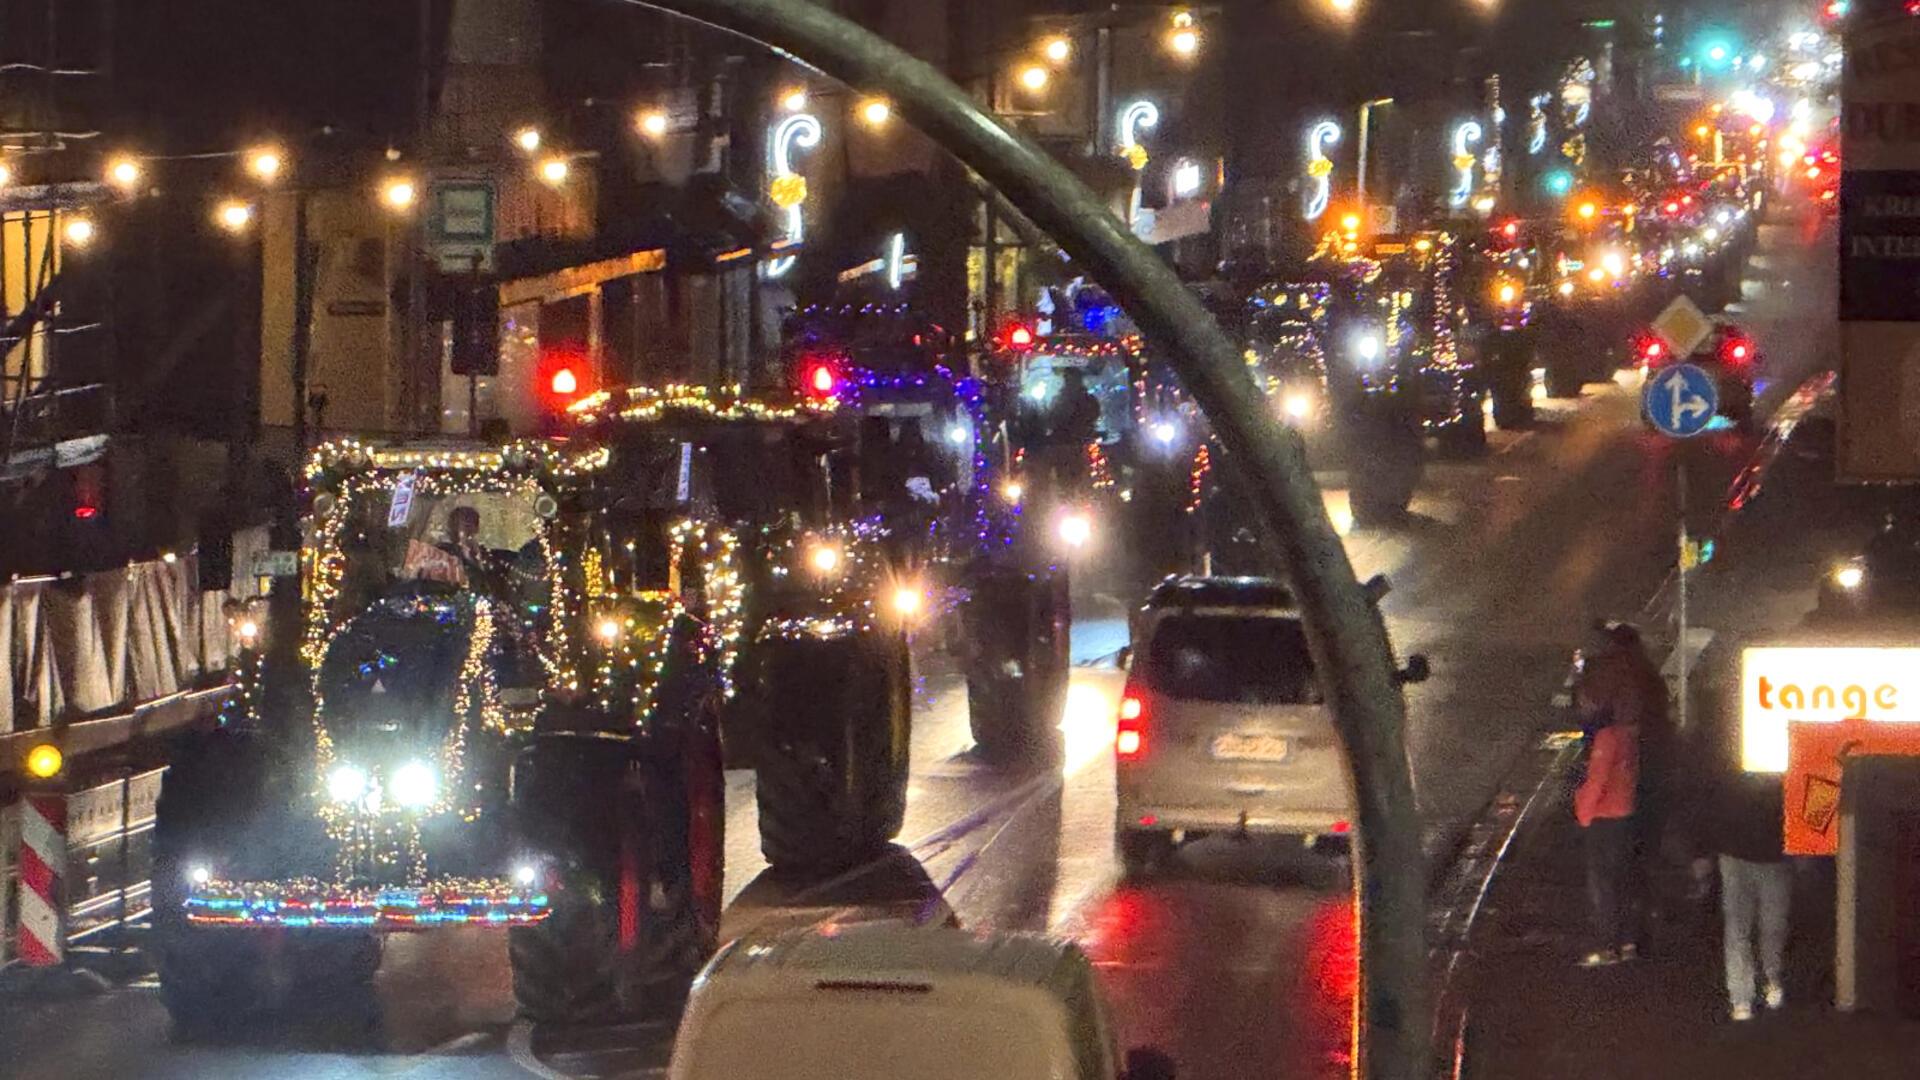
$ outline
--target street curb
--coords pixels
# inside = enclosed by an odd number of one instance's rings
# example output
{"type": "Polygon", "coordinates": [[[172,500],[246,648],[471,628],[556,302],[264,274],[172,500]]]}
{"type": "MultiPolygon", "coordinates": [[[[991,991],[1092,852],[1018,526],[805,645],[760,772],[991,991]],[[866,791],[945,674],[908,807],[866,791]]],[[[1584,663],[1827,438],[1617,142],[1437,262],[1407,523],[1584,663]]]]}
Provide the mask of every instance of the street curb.
{"type": "Polygon", "coordinates": [[[1433,1043],[1436,1057],[1433,1075],[1444,1080],[1462,1080],[1466,1066],[1466,1041],[1482,913],[1496,877],[1539,805],[1551,798],[1582,754],[1582,741],[1576,732],[1549,734],[1524,753],[1503,778],[1498,792],[1466,833],[1430,904],[1428,926],[1429,960],[1439,988],[1434,1011],[1433,1043]]]}

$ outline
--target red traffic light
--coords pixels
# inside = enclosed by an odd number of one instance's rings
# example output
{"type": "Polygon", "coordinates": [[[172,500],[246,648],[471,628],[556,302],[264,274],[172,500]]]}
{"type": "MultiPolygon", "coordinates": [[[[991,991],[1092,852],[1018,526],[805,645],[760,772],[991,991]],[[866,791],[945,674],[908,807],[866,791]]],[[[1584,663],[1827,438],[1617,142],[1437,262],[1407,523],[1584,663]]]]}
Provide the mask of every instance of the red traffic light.
{"type": "Polygon", "coordinates": [[[570,396],[576,394],[579,388],[579,379],[570,367],[561,367],[551,374],[549,385],[551,392],[558,396],[570,396]]]}
{"type": "Polygon", "coordinates": [[[1678,213],[1681,207],[1679,201],[1668,201],[1664,206],[1665,213],[1674,214],[1678,213]]]}
{"type": "Polygon", "coordinates": [[[1744,364],[1750,361],[1754,355],[1754,347],[1751,342],[1742,338],[1730,337],[1723,343],[1722,350],[1724,355],[1729,362],[1736,364],[1744,364]]]}
{"type": "Polygon", "coordinates": [[[829,398],[837,395],[840,385],[840,379],[831,365],[825,362],[815,362],[807,368],[804,377],[804,387],[810,395],[820,398],[829,398]]]}
{"type": "Polygon", "coordinates": [[[1643,345],[1642,354],[1647,360],[1658,360],[1664,355],[1665,351],[1664,343],[1658,340],[1649,340],[1643,345]]]}
{"type": "Polygon", "coordinates": [[[1007,332],[1007,343],[1014,348],[1030,348],[1034,343],[1034,333],[1032,329],[1023,325],[1016,325],[1007,332]]]}
{"type": "Polygon", "coordinates": [[[1501,228],[1502,235],[1508,239],[1512,239],[1517,237],[1519,230],[1519,226],[1518,222],[1512,221],[1507,221],[1501,228]]]}

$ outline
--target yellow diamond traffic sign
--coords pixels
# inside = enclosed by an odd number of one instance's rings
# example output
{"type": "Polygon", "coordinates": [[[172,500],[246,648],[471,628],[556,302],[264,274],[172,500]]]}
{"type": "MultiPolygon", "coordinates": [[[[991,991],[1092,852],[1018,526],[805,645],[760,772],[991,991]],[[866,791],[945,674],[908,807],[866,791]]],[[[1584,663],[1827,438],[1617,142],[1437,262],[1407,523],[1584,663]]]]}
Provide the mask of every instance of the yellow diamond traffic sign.
{"type": "Polygon", "coordinates": [[[1685,358],[1712,332],[1713,323],[1689,297],[1682,295],[1675,298],[1652,323],[1652,331],[1672,349],[1674,357],[1685,358]]]}

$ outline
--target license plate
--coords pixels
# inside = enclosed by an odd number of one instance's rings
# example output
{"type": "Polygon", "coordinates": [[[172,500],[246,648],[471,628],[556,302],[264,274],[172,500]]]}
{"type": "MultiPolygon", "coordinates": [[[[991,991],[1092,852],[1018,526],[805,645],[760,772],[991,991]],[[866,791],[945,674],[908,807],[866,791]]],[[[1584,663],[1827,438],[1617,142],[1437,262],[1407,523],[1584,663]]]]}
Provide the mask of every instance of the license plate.
{"type": "Polygon", "coordinates": [[[1231,733],[1218,736],[1213,740],[1211,747],[1212,756],[1219,759],[1249,760],[1277,762],[1285,759],[1289,751],[1289,743],[1285,737],[1262,734],[1231,733]]]}

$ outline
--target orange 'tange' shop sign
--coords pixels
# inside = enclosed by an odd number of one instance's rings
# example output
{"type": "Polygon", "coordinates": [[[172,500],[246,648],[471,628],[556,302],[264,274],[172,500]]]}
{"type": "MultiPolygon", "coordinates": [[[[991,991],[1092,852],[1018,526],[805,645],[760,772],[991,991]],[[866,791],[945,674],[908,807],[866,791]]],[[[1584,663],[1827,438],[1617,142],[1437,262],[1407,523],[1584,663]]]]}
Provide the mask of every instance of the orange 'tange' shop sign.
{"type": "Polygon", "coordinates": [[[1792,722],[1789,727],[1790,757],[1785,777],[1784,820],[1785,851],[1792,855],[1834,855],[1837,848],[1841,778],[1847,758],[1864,755],[1920,755],[1920,725],[1897,724],[1852,719],[1835,722],[1792,722]]]}
{"type": "Polygon", "coordinates": [[[1920,648],[1832,647],[1750,647],[1743,651],[1741,728],[1743,768],[1751,772],[1783,772],[1788,768],[1790,723],[1831,724],[1854,720],[1870,721],[1887,727],[1912,722],[1920,732],[1920,648]]]}

